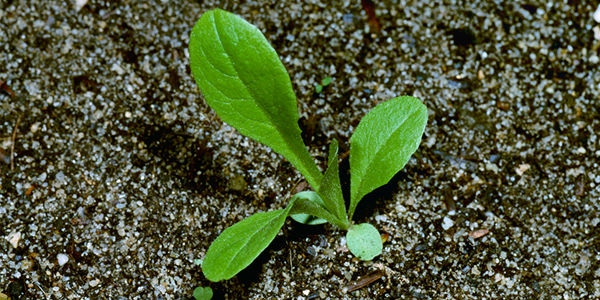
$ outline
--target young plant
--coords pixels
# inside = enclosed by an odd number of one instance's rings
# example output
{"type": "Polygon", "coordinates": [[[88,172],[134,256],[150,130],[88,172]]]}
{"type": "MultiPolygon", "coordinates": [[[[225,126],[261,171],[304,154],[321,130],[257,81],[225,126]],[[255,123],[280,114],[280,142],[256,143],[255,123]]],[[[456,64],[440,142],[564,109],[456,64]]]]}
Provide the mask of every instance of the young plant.
{"type": "Polygon", "coordinates": [[[324,88],[328,86],[334,80],[330,77],[326,77],[322,79],[320,84],[315,84],[315,90],[318,94],[322,92],[324,88]]]}
{"type": "Polygon", "coordinates": [[[349,205],[347,212],[341,188],[338,167],[338,144],[336,140],[332,141],[329,147],[327,170],[321,173],[308,151],[302,140],[296,101],[288,73],[280,61],[277,54],[259,30],[239,17],[226,11],[216,9],[204,13],[192,30],[189,48],[191,69],[196,82],[206,101],[222,119],[243,134],[268,146],[292,163],[305,178],[313,190],[299,192],[292,197],[286,207],[282,209],[255,214],[224,230],[210,246],[202,263],[203,272],[208,280],[217,281],[229,279],[246,267],[268,246],[280,230],[288,216],[306,224],[316,224],[327,222],[342,230],[347,230],[346,241],[348,248],[354,255],[363,260],[371,260],[382,252],[382,240],[377,230],[370,224],[353,225],[351,221],[358,203],[364,196],[388,182],[405,164],[418,147],[427,121],[427,109],[418,98],[410,97],[399,97],[377,105],[361,121],[350,140],[350,158],[351,186],[349,205]]]}

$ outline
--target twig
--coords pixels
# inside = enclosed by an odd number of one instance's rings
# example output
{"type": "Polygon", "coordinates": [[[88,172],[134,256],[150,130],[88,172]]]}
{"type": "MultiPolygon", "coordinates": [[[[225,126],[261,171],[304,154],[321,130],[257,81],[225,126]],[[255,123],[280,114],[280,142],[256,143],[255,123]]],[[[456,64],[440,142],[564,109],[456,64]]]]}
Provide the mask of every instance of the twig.
{"type": "Polygon", "coordinates": [[[374,272],[355,281],[354,281],[347,285],[345,293],[346,292],[351,292],[362,288],[376,281],[385,275],[385,271],[381,270],[378,270],[374,272]]]}
{"type": "Polygon", "coordinates": [[[22,114],[19,115],[12,133],[11,148],[10,156],[11,170],[12,172],[14,169],[14,149],[18,127],[20,123],[22,116],[22,114]]]}

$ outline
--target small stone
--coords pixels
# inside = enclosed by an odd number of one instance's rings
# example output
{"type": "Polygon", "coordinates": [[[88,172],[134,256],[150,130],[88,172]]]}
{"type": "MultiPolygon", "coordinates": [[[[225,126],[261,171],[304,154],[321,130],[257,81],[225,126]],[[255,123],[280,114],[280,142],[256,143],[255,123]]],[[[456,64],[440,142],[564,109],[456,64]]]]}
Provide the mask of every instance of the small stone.
{"type": "Polygon", "coordinates": [[[344,23],[349,24],[353,23],[354,17],[352,14],[344,14],[342,18],[343,18],[344,23]]]}
{"type": "Polygon", "coordinates": [[[515,172],[520,176],[522,176],[526,171],[530,169],[530,165],[528,164],[522,164],[517,168],[516,167],[515,172]]]}
{"type": "Polygon", "coordinates": [[[111,67],[111,71],[113,71],[120,75],[121,75],[125,74],[125,70],[119,65],[116,63],[114,63],[111,67]]]}
{"type": "Polygon", "coordinates": [[[69,258],[66,254],[62,254],[62,253],[57,255],[57,259],[59,266],[63,266],[64,265],[68,262],[69,258]]]}
{"type": "Polygon", "coordinates": [[[477,74],[477,76],[479,80],[483,80],[485,78],[485,74],[484,74],[483,70],[480,69],[477,74]]]}
{"type": "Polygon", "coordinates": [[[20,240],[21,238],[21,233],[19,232],[13,232],[6,237],[6,240],[15,248],[17,248],[20,240]]]}
{"type": "Polygon", "coordinates": [[[451,219],[447,216],[445,216],[442,222],[442,228],[445,230],[447,230],[453,226],[454,224],[453,220],[451,219]]]}
{"type": "Polygon", "coordinates": [[[88,1],[89,0],[76,0],[75,3],[75,9],[78,13],[83,7],[88,1]]]}
{"type": "Polygon", "coordinates": [[[598,64],[596,63],[600,62],[600,58],[596,55],[595,54],[593,55],[589,58],[589,62],[592,64],[598,64]]]}
{"type": "Polygon", "coordinates": [[[39,129],[39,122],[35,122],[37,123],[32,124],[30,128],[30,130],[32,133],[36,133],[39,129]]]}
{"type": "Polygon", "coordinates": [[[384,222],[388,221],[388,217],[385,215],[377,215],[376,217],[375,215],[375,220],[379,222],[384,222]]]}
{"type": "Polygon", "coordinates": [[[100,281],[97,279],[93,279],[95,280],[91,280],[89,283],[90,288],[91,287],[95,287],[99,285],[100,281]]]}
{"type": "Polygon", "coordinates": [[[596,22],[600,23],[600,5],[598,5],[598,6],[594,13],[593,17],[596,22]]]}
{"type": "Polygon", "coordinates": [[[302,295],[308,296],[310,294],[310,290],[307,289],[302,292],[304,294],[302,295]]]}

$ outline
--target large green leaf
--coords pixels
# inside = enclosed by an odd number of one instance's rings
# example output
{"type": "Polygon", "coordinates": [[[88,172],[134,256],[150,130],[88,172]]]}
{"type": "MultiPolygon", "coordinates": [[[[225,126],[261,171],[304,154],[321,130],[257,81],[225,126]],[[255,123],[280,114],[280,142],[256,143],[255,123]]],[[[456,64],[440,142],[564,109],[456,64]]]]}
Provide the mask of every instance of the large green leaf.
{"type": "Polygon", "coordinates": [[[248,266],[273,240],[283,225],[291,207],[289,204],[286,209],[257,213],[239,222],[224,230],[210,246],[202,263],[202,269],[206,278],[214,282],[229,279],[248,266]]]}
{"type": "Polygon", "coordinates": [[[351,138],[350,156],[351,182],[351,198],[349,210],[349,219],[351,219],[357,204],[365,195],[388,182],[398,171],[402,169],[418,147],[427,121],[427,109],[418,98],[405,96],[396,98],[380,104],[371,110],[360,122],[351,138]]]}
{"type": "Polygon", "coordinates": [[[325,208],[326,208],[340,219],[345,220],[346,218],[346,210],[339,177],[338,158],[338,142],[334,139],[331,143],[329,148],[328,167],[319,186],[318,194],[320,195],[323,200],[325,208]]]}
{"type": "Polygon", "coordinates": [[[192,30],[189,47],[191,69],[196,82],[206,101],[217,113],[221,119],[235,128],[242,134],[252,138],[270,147],[290,161],[305,177],[308,182],[314,189],[318,188],[322,175],[307,150],[301,138],[301,132],[297,124],[299,117],[296,104],[296,99],[287,71],[280,61],[276,52],[257,28],[236,15],[217,9],[205,12],[192,30]]]}

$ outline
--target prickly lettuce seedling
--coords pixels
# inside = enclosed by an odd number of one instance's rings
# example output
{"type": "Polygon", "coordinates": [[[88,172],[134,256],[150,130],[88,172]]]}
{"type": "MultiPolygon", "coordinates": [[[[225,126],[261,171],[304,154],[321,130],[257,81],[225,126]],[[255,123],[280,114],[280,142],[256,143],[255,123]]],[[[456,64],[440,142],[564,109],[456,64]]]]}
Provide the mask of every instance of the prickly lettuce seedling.
{"type": "Polygon", "coordinates": [[[313,190],[300,192],[293,196],[285,208],[273,211],[257,213],[224,230],[210,246],[202,263],[203,272],[210,281],[228,280],[246,267],[270,244],[284,224],[286,218],[290,216],[298,221],[309,224],[328,222],[340,229],[347,230],[346,241],[351,252],[362,260],[371,260],[382,252],[382,242],[378,231],[371,224],[352,225],[351,220],[359,201],[366,195],[389,181],[407,162],[419,145],[427,119],[427,109],[418,99],[411,97],[399,97],[380,104],[370,111],[361,121],[350,140],[350,156],[351,188],[348,212],[343,197],[338,170],[338,144],[335,139],[330,143],[327,168],[322,174],[309,153],[301,138],[295,97],[288,73],[280,61],[277,54],[259,30],[236,15],[218,9],[205,12],[192,30],[189,48],[192,73],[206,101],[222,119],[243,134],[268,146],[292,163],[306,179],[313,190]]]}

